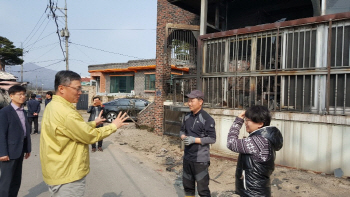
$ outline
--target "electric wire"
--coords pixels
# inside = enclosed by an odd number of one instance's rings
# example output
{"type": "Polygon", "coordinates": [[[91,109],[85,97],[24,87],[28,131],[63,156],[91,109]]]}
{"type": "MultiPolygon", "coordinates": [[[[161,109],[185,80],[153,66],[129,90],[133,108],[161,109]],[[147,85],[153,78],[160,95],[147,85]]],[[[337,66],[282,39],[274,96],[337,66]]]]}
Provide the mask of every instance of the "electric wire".
{"type": "MultiPolygon", "coordinates": [[[[23,42],[23,45],[32,33],[38,24],[40,22],[46,11],[46,9],[34,27],[30,33],[25,39],[23,42]]],[[[29,39],[28,42],[30,41],[29,39]]]]}
{"type": "MultiPolygon", "coordinates": [[[[29,70],[25,71],[25,69],[23,72],[30,72],[39,70],[45,68],[55,65],[61,62],[64,62],[66,60],[59,59],[61,60],[54,63],[44,66],[39,67],[41,68],[32,69],[34,70],[29,70]]],[[[20,72],[22,71],[11,71],[14,72],[20,72]]]]}
{"type": "Polygon", "coordinates": [[[32,51],[44,48],[50,46],[51,46],[58,43],[58,40],[57,42],[45,45],[44,45],[37,47],[32,48],[31,51],[32,51]]]}
{"type": "MultiPolygon", "coordinates": [[[[45,36],[36,42],[38,42],[42,40],[55,33],[57,32],[53,32],[45,36]]],[[[28,47],[33,45],[34,44],[36,43],[31,43],[31,44],[26,47],[28,47]]],[[[27,54],[29,51],[26,51],[27,54]]],[[[24,49],[26,48],[25,46],[24,49]]]]}
{"type": "Polygon", "coordinates": [[[34,62],[27,62],[30,63],[39,63],[48,62],[60,60],[62,59],[54,59],[52,60],[46,60],[34,62]]]}
{"type": "Polygon", "coordinates": [[[85,64],[91,64],[89,63],[88,63],[82,60],[76,59],[69,59],[70,61],[74,61],[81,62],[85,64]]]}
{"type": "Polygon", "coordinates": [[[78,48],[78,52],[79,51],[87,57],[93,62],[97,62],[94,60],[89,56],[81,50],[79,49],[80,48],[75,45],[73,45],[77,50],[78,48]]]}
{"type": "MultiPolygon", "coordinates": [[[[57,33],[59,39],[60,45],[60,47],[62,51],[64,58],[65,60],[66,58],[66,56],[63,49],[62,44],[61,38],[59,34],[59,28],[56,15],[55,12],[57,8],[55,9],[53,9],[54,5],[54,3],[52,3],[52,0],[49,0],[49,7],[54,19],[56,26],[57,30],[56,34],[57,33]]],[[[57,5],[57,2],[56,3],[57,5]]]]}
{"type": "Polygon", "coordinates": [[[50,21],[51,20],[49,20],[44,28],[40,34],[37,39],[33,44],[30,49],[28,49],[29,52],[38,41],[39,43],[39,40],[41,36],[46,29],[50,21]]]}
{"type": "Polygon", "coordinates": [[[71,29],[69,30],[82,31],[146,31],[151,30],[149,31],[154,31],[157,29],[71,29]]]}
{"type": "Polygon", "coordinates": [[[133,56],[123,54],[115,52],[107,51],[105,50],[92,47],[80,44],[71,42],[68,42],[74,45],[82,46],[88,48],[104,52],[114,54],[123,56],[128,57],[139,59],[141,60],[145,58],[141,58],[133,56]]]}
{"type": "MultiPolygon", "coordinates": [[[[32,61],[34,61],[42,57],[48,53],[50,52],[57,47],[57,46],[58,45],[54,46],[49,50],[45,52],[45,53],[38,57],[33,60],[32,61]]],[[[27,61],[30,62],[31,62],[31,61],[27,61]]]]}

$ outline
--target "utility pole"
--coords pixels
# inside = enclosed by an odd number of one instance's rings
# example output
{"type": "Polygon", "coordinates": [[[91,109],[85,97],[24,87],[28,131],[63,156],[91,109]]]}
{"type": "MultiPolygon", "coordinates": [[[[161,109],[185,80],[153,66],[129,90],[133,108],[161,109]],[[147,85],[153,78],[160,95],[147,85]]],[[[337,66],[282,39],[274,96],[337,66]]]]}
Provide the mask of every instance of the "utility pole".
{"type": "MultiPolygon", "coordinates": [[[[23,82],[23,63],[22,61],[21,68],[21,82],[23,82]]],[[[24,59],[24,58],[23,55],[24,57],[23,48],[23,42],[21,42],[22,54],[22,59],[24,59]]]]}
{"type": "Polygon", "coordinates": [[[65,0],[65,6],[64,8],[60,8],[56,6],[55,8],[58,9],[64,14],[65,20],[65,28],[62,28],[60,31],[60,37],[65,37],[65,52],[66,70],[69,70],[69,55],[68,48],[69,36],[68,26],[68,22],[67,17],[68,19],[67,8],[67,0],[65,0]],[[62,10],[66,11],[63,13],[62,10]]]}
{"type": "Polygon", "coordinates": [[[36,85],[36,89],[35,93],[37,94],[38,92],[37,79],[37,74],[36,76],[36,83],[35,87],[36,85]]]}
{"type": "Polygon", "coordinates": [[[65,39],[66,55],[66,70],[69,70],[69,60],[68,55],[69,57],[68,48],[68,42],[69,34],[67,20],[67,1],[65,0],[65,9],[64,7],[65,13],[65,28],[64,33],[65,39]]]}

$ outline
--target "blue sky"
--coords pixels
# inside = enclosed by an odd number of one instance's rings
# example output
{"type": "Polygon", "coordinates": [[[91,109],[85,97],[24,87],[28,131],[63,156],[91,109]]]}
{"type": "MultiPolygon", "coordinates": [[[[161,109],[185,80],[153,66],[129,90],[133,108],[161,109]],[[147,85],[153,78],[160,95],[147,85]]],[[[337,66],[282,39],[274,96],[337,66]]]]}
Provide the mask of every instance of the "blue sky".
{"type": "MultiPolygon", "coordinates": [[[[113,63],[126,62],[133,59],[148,59],[155,58],[156,46],[156,26],[157,4],[157,0],[67,0],[68,16],[68,28],[70,32],[69,59],[70,70],[80,73],[83,76],[88,76],[88,65],[95,64],[113,63]],[[109,30],[90,30],[92,29],[111,29],[109,30]],[[109,51],[104,52],[100,50],[109,51]]],[[[59,39],[56,33],[56,26],[52,17],[48,18],[49,10],[45,11],[48,4],[49,0],[0,0],[0,35],[7,38],[14,43],[15,47],[21,47],[21,41],[23,44],[25,53],[24,57],[25,63],[32,62],[40,66],[55,70],[63,70],[66,66],[66,62],[58,62],[64,59],[62,51],[59,44],[59,39]]],[[[64,17],[59,17],[58,25],[60,29],[64,28],[64,17]]],[[[58,8],[59,7],[64,7],[64,0],[58,0],[58,8]]],[[[58,9],[55,13],[59,16],[64,16],[58,9]]],[[[62,46],[65,51],[65,45],[62,41],[62,46]]],[[[12,69],[7,66],[7,70],[12,69]]],[[[40,73],[39,69],[36,74],[40,73]]]]}

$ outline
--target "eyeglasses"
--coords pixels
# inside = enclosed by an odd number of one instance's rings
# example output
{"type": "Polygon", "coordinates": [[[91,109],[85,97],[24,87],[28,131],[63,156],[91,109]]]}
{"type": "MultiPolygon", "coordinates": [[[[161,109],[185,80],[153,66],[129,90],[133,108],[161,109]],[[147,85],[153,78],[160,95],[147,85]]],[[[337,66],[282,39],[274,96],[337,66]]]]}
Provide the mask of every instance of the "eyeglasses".
{"type": "Polygon", "coordinates": [[[15,95],[21,97],[26,97],[26,94],[18,93],[14,94],[15,95]]]}
{"type": "Polygon", "coordinates": [[[70,87],[72,86],[67,86],[65,87],[69,87],[73,89],[74,89],[79,92],[82,92],[82,88],[80,87],[81,88],[70,87]]]}

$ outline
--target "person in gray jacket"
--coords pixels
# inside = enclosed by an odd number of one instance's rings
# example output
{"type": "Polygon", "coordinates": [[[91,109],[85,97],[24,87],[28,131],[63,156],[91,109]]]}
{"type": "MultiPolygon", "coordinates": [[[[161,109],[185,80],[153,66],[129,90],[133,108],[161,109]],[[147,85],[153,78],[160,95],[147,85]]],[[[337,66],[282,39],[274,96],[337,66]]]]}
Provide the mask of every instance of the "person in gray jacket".
{"type": "Polygon", "coordinates": [[[210,165],[210,144],[216,143],[215,121],[209,114],[202,109],[204,99],[204,95],[200,90],[195,90],[186,95],[188,98],[188,104],[191,112],[184,117],[180,133],[180,136],[185,145],[183,163],[183,185],[185,193],[185,196],[195,196],[195,184],[197,181],[197,188],[198,194],[202,197],[211,196],[209,186],[209,174],[208,169],[210,165]]]}

